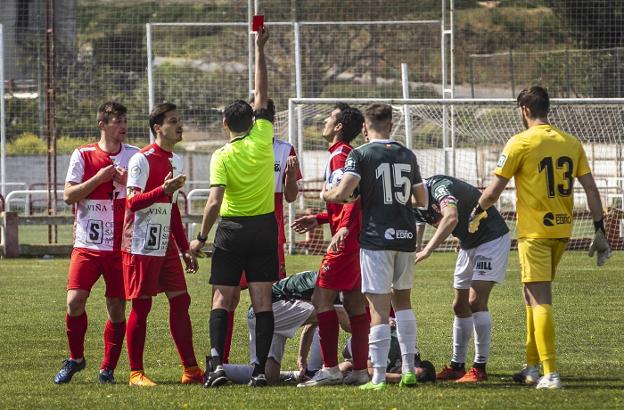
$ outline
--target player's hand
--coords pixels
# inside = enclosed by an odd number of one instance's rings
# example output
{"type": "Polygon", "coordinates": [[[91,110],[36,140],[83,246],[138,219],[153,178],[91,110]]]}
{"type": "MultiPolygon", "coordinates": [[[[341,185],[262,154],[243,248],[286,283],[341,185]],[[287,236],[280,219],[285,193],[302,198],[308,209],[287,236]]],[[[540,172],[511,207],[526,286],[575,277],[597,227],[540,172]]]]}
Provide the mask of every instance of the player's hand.
{"type": "Polygon", "coordinates": [[[590,245],[588,256],[593,257],[595,252],[597,255],[597,266],[602,266],[609,259],[611,255],[611,251],[610,246],[603,230],[598,228],[595,233],[594,237],[590,245]]]}
{"type": "Polygon", "coordinates": [[[190,250],[188,251],[183,252],[182,257],[185,263],[186,269],[186,273],[196,273],[199,267],[197,259],[195,255],[190,250]]]}
{"type": "Polygon", "coordinates": [[[297,233],[305,233],[313,230],[319,225],[315,215],[307,215],[297,218],[291,226],[297,233]]]}
{"type": "Polygon", "coordinates": [[[334,236],[333,236],[327,249],[327,253],[337,253],[341,251],[344,247],[346,238],[349,234],[349,230],[345,227],[338,230],[334,236]]]}
{"type": "Polygon", "coordinates": [[[416,264],[426,259],[431,255],[431,253],[433,252],[426,247],[424,249],[419,252],[417,252],[415,258],[414,263],[416,264]]]}
{"type": "Polygon", "coordinates": [[[165,178],[163,185],[163,189],[166,194],[170,195],[184,186],[186,179],[186,175],[181,174],[174,178],[172,172],[169,172],[165,178]]]}
{"type": "Polygon", "coordinates": [[[202,258],[206,256],[202,250],[206,242],[202,242],[196,239],[195,239],[190,242],[189,248],[189,252],[190,252],[197,258],[202,258]]]}
{"type": "Polygon", "coordinates": [[[481,209],[478,205],[472,212],[469,218],[468,233],[475,233],[478,229],[481,221],[487,218],[487,211],[481,209]]]}
{"type": "Polygon", "coordinates": [[[307,369],[307,359],[303,357],[299,356],[297,359],[297,365],[299,372],[299,381],[304,381],[307,369]]]}
{"type": "Polygon", "coordinates": [[[99,169],[95,176],[102,183],[112,181],[115,176],[117,172],[114,165],[112,164],[100,169],[99,169]]]}
{"type": "Polygon", "coordinates": [[[120,166],[116,166],[115,169],[116,172],[113,178],[114,181],[119,184],[124,186],[127,184],[127,180],[128,174],[126,169],[120,166]]]}
{"type": "Polygon", "coordinates": [[[289,156],[286,162],[286,167],[285,172],[289,177],[290,178],[296,178],[297,172],[299,168],[298,158],[295,156],[289,156]]]}
{"type": "Polygon", "coordinates": [[[259,29],[256,33],[256,36],[255,43],[257,47],[264,47],[269,37],[269,34],[265,25],[260,28],[259,29]]]}

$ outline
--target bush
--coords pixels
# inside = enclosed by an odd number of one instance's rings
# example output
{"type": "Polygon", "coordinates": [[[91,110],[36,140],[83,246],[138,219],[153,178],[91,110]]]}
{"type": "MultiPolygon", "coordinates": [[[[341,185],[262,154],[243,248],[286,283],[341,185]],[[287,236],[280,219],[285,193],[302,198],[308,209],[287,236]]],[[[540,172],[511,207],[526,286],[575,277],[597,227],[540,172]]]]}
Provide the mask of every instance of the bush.
{"type": "Polygon", "coordinates": [[[39,155],[46,154],[47,150],[47,143],[32,133],[23,133],[8,144],[7,145],[7,155],[39,155]]]}

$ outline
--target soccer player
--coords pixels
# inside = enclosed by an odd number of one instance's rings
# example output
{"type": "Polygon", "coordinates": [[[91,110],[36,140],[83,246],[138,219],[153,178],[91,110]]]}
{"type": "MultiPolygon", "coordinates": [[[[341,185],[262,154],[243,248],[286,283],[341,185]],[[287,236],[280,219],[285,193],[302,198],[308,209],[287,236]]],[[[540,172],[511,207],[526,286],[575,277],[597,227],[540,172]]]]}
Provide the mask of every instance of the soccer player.
{"type": "Polygon", "coordinates": [[[416,205],[422,207],[426,202],[426,195],[416,158],[412,151],[390,138],[392,126],[392,109],[389,105],[373,104],[365,110],[364,134],[371,141],[351,151],[344,168],[344,175],[338,187],[324,192],[323,196],[326,201],[340,203],[350,198],[359,184],[362,206],[362,223],[360,260],[362,276],[362,290],[368,300],[371,313],[371,325],[369,337],[369,353],[373,367],[373,379],[359,388],[366,390],[382,390],[387,387],[385,375],[392,331],[388,322],[390,306],[395,309],[397,332],[402,354],[402,373],[401,386],[414,386],[417,382],[414,366],[414,360],[416,353],[416,319],[412,310],[410,296],[413,279],[412,263],[416,244],[415,220],[412,208],[412,196],[416,205]]]}
{"type": "Polygon", "coordinates": [[[135,386],[153,386],[157,384],[144,373],[143,357],[148,315],[152,306],[152,298],[161,292],[165,293],[169,302],[169,318],[170,330],[184,368],[181,380],[181,384],[194,384],[203,382],[203,371],[198,367],[193,347],[191,322],[188,311],[191,300],[187,287],[179,254],[181,253],[189,273],[195,272],[198,267],[195,256],[190,253],[177,202],[178,191],[183,187],[186,177],[183,173],[182,158],[173,152],[174,147],[182,138],[182,119],[174,104],[163,103],[155,106],[149,116],[150,129],[155,138],[155,143],[148,145],[132,157],[129,165],[128,192],[123,249],[124,277],[127,299],[132,300],[132,308],[128,319],[127,334],[127,347],[131,372],[129,384],[135,386]]]}
{"type": "Polygon", "coordinates": [[[481,195],[473,212],[469,229],[473,231],[490,216],[489,209],[496,202],[511,178],[515,178],[516,192],[518,250],[526,309],[527,336],[526,343],[526,365],[513,379],[518,382],[532,384],[537,383],[537,389],[555,389],[561,387],[560,375],[557,371],[551,283],[572,231],[574,195],[574,179],[578,179],[584,189],[595,226],[595,235],[588,254],[598,253],[597,262],[600,267],[610,255],[610,248],[605,235],[602,202],[581,143],[577,138],[554,127],[548,122],[549,98],[547,91],[543,87],[535,86],[520,92],[517,101],[523,123],[527,130],[512,137],[507,143],[498,161],[494,179],[481,195]],[[539,378],[539,363],[543,366],[544,377],[539,378]]]}
{"type": "Polygon", "coordinates": [[[74,245],[70,261],[67,290],[66,330],[69,344],[70,356],[54,379],[57,384],[68,383],[76,372],[83,370],[87,364],[84,358],[84,340],[88,322],[85,307],[92,287],[102,274],[106,285],[106,302],[108,317],[104,332],[105,350],[99,376],[100,383],[114,383],[114,372],[121,350],[126,327],[124,289],[120,248],[126,197],[126,186],[128,160],[139,149],[123,143],[127,133],[127,108],[117,102],[107,102],[100,106],[97,113],[97,125],[100,131],[99,142],[76,148],[71,157],[64,189],[64,199],[67,204],[75,204],[74,245]]]}
{"type": "MultiPolygon", "coordinates": [[[[313,378],[298,385],[298,387],[309,387],[344,383],[357,385],[368,383],[367,362],[367,341],[370,324],[366,310],[366,303],[361,291],[361,278],[359,260],[359,236],[361,225],[361,212],[360,201],[348,204],[327,204],[327,212],[300,217],[294,222],[293,227],[297,232],[303,233],[313,230],[321,223],[329,223],[333,236],[320,266],[317,284],[312,300],[317,312],[321,347],[324,365],[313,378]],[[348,378],[344,378],[338,367],[338,342],[339,326],[338,317],[334,307],[334,301],[340,291],[343,295],[344,306],[349,316],[352,330],[354,357],[353,369],[348,378]]],[[[360,111],[345,104],[338,104],[325,121],[322,135],[329,145],[330,159],[326,169],[326,182],[334,181],[342,174],[345,161],[352,150],[350,143],[361,133],[363,117],[360,111]]]]}
{"type": "MultiPolygon", "coordinates": [[[[299,191],[298,182],[302,177],[299,169],[298,160],[294,147],[286,141],[274,138],[273,141],[273,148],[275,160],[274,167],[275,186],[274,191],[275,214],[278,228],[278,249],[279,279],[286,278],[286,273],[284,251],[284,247],[286,240],[284,229],[284,216],[283,211],[284,207],[283,200],[285,199],[287,203],[292,203],[297,197],[299,191]]],[[[232,302],[233,310],[228,313],[228,329],[224,349],[223,362],[228,364],[234,325],[235,310],[240,299],[240,292],[238,292],[232,302]]],[[[270,122],[274,123],[275,111],[275,106],[272,99],[268,99],[267,104],[267,108],[270,122]]],[[[240,285],[240,289],[247,289],[247,281],[244,272],[241,277],[240,285]]]]}
{"type": "Polygon", "coordinates": [[[210,318],[211,370],[204,383],[204,387],[216,387],[229,382],[223,367],[224,348],[228,326],[228,312],[232,311],[237,297],[242,272],[245,271],[256,319],[256,354],[258,361],[249,384],[260,387],[266,385],[265,368],[274,328],[274,319],[271,303],[271,286],[278,278],[278,229],[274,211],[274,173],[273,128],[267,108],[267,92],[268,84],[264,48],[269,35],[266,28],[261,28],[256,35],[255,90],[255,123],[253,109],[246,101],[238,100],[225,108],[223,122],[231,141],[215,152],[212,157],[210,167],[210,179],[211,189],[204,211],[202,224],[196,240],[191,243],[192,252],[200,252],[217,217],[222,216],[215,237],[215,248],[212,258],[210,283],[212,287],[212,307],[210,318]]]}
{"type": "MultiPolygon", "coordinates": [[[[279,382],[281,366],[287,340],[295,335],[300,327],[305,327],[300,345],[298,362],[304,363],[311,345],[314,328],[305,325],[315,325],[317,321],[314,307],[310,302],[317,281],[318,273],[314,271],[304,271],[280,280],[272,285],[272,307],[275,319],[274,331],[266,365],[266,378],[268,383],[279,382]]],[[[227,364],[223,366],[227,377],[234,383],[245,384],[251,380],[254,367],[259,363],[256,354],[256,334],[255,330],[256,324],[255,311],[250,306],[248,314],[249,342],[249,349],[251,360],[251,365],[233,365],[227,364]]]]}
{"type": "Polygon", "coordinates": [[[511,241],[507,225],[495,207],[488,209],[488,217],[475,233],[467,232],[470,214],[481,194],[477,188],[461,180],[446,175],[436,175],[425,180],[425,187],[428,193],[428,207],[423,209],[415,208],[416,221],[427,223],[437,227],[436,231],[425,247],[416,254],[415,263],[423,262],[451,234],[460,241],[454,276],[454,295],[453,308],[455,315],[453,325],[453,348],[450,366],[446,366],[437,376],[437,380],[455,380],[460,383],[472,383],[487,380],[486,366],[489,354],[492,331],[492,321],[488,306],[489,295],[494,285],[504,280],[511,241]],[[464,366],[471,336],[474,332],[475,359],[471,368],[467,373],[464,366]]]}

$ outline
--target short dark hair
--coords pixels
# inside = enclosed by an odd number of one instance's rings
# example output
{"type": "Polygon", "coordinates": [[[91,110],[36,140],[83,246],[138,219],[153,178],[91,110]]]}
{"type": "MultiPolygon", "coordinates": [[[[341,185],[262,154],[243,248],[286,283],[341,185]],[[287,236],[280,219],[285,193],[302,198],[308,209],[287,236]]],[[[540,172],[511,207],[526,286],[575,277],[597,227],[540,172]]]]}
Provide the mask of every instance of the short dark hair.
{"type": "MultiPolygon", "coordinates": [[[[264,115],[263,118],[265,118],[268,120],[273,123],[275,118],[276,110],[274,101],[270,98],[268,98],[267,101],[267,106],[266,108],[262,110],[264,115]]],[[[255,98],[256,97],[252,96],[249,101],[250,105],[254,104],[255,98]]],[[[254,114],[256,114],[258,110],[254,110],[254,114]]]]}
{"type": "Polygon", "coordinates": [[[368,107],[367,107],[364,114],[366,119],[370,124],[371,128],[377,130],[381,130],[382,126],[387,124],[392,121],[392,106],[385,104],[374,104],[368,107]]]}
{"type": "Polygon", "coordinates": [[[364,120],[363,116],[359,109],[352,107],[345,103],[337,103],[335,108],[340,111],[336,116],[336,122],[342,125],[342,131],[338,139],[349,144],[360,134],[364,120]]]}
{"type": "Polygon", "coordinates": [[[243,132],[249,130],[253,124],[253,110],[250,104],[242,100],[237,100],[225,108],[223,113],[225,122],[229,129],[234,132],[243,132]]]}
{"type": "Polygon", "coordinates": [[[534,86],[530,88],[522,90],[517,97],[517,103],[518,107],[525,107],[529,108],[534,118],[543,118],[547,117],[549,110],[549,96],[547,91],[545,88],[538,86],[534,86]]]}
{"type": "Polygon", "coordinates": [[[113,101],[103,103],[98,109],[97,114],[97,122],[102,121],[108,123],[113,117],[127,114],[127,108],[121,104],[113,101]]]}
{"type": "Polygon", "coordinates": [[[164,103],[157,104],[153,109],[149,115],[149,122],[150,130],[155,138],[157,134],[154,128],[155,125],[163,125],[164,120],[166,113],[176,110],[178,108],[175,104],[167,102],[162,102],[164,103]]]}

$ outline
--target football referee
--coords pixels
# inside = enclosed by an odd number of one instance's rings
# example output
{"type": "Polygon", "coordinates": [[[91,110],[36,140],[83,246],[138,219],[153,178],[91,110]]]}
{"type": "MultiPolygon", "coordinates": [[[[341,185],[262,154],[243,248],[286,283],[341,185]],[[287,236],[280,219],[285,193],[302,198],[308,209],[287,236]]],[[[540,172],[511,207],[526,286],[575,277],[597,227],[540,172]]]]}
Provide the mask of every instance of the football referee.
{"type": "Polygon", "coordinates": [[[211,189],[204,211],[201,229],[196,239],[191,244],[191,250],[196,253],[200,252],[217,217],[221,216],[215,237],[215,248],[212,259],[210,283],[212,287],[212,310],[210,316],[210,335],[211,349],[205,387],[217,387],[228,382],[222,364],[228,324],[228,314],[234,307],[233,302],[238,291],[242,272],[245,271],[253,307],[256,316],[255,345],[258,362],[255,367],[249,386],[266,386],[265,366],[274,330],[274,318],[272,310],[271,288],[273,283],[278,280],[278,231],[274,211],[274,173],[273,128],[267,108],[267,77],[264,48],[269,36],[265,28],[261,28],[256,34],[255,75],[255,112],[247,102],[239,99],[224,109],[223,125],[231,140],[213,154],[210,166],[210,179],[211,189]]]}

